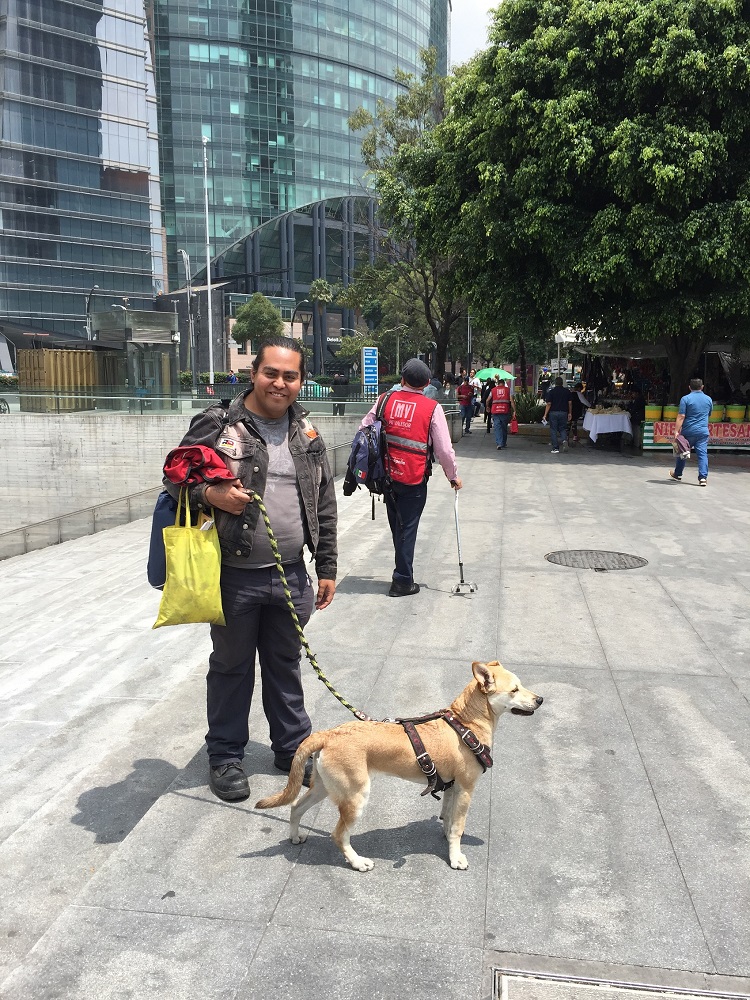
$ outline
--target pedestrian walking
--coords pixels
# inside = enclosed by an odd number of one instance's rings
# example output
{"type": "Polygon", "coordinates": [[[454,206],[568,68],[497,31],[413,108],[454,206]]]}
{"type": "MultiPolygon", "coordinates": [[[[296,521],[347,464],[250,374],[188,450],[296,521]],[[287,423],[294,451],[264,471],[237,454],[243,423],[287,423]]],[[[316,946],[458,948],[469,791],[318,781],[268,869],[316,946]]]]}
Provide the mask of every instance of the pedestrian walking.
{"type": "MultiPolygon", "coordinates": [[[[454,491],[463,488],[458,475],[455,456],[444,411],[437,401],[424,396],[423,390],[430,380],[430,371],[422,361],[415,358],[408,361],[402,370],[401,390],[389,394],[381,417],[386,439],[386,470],[392,482],[392,491],[386,498],[387,513],[394,546],[395,566],[388,596],[397,597],[417,594],[420,589],[413,576],[414,553],[419,523],[427,498],[427,482],[431,473],[430,455],[434,453],[454,491]]],[[[381,396],[361,422],[361,430],[375,421],[381,396]]]]}
{"type": "Polygon", "coordinates": [[[564,452],[568,447],[567,436],[567,426],[572,417],[572,395],[569,389],[563,385],[562,377],[556,377],[554,386],[547,392],[544,419],[549,418],[549,422],[552,448],[550,453],[558,455],[561,445],[564,452]]]}
{"type": "MultiPolygon", "coordinates": [[[[194,418],[180,445],[202,445],[214,450],[238,478],[208,485],[204,482],[187,488],[190,507],[195,512],[213,510],[222,551],[221,593],[226,626],[211,625],[212,650],[207,678],[209,785],[216,796],[224,800],[241,800],[249,797],[249,784],[242,764],[249,735],[248,718],[254,689],[257,652],[263,691],[263,708],[268,721],[275,767],[288,773],[296,748],[311,732],[311,723],[305,708],[300,666],[301,645],[276,566],[276,561],[253,491],[262,497],[275,533],[293,604],[301,624],[307,624],[314,607],[321,611],[333,601],[337,566],[337,508],[333,479],[323,440],[296,401],[305,376],[305,356],[299,341],[279,336],[262,340],[252,366],[252,386],[233,400],[227,411],[214,404],[194,418]],[[318,584],[314,594],[303,559],[304,544],[314,553],[318,584]]],[[[176,500],[181,488],[165,480],[165,487],[176,500]]]]}
{"type": "MultiPolygon", "coordinates": [[[[698,484],[703,487],[707,486],[708,462],[709,418],[713,405],[713,400],[703,390],[703,382],[699,377],[689,381],[690,393],[680,399],[675,428],[675,436],[682,435],[695,451],[698,461],[698,484]]],[[[669,473],[670,477],[678,483],[681,479],[687,460],[677,455],[675,469],[669,473]]]]}
{"type": "Polygon", "coordinates": [[[492,418],[490,394],[496,382],[493,381],[492,378],[488,378],[482,385],[481,394],[481,403],[484,413],[484,421],[486,425],[486,433],[489,434],[492,428],[492,418]]]}
{"type": "Polygon", "coordinates": [[[508,428],[511,417],[516,417],[516,411],[515,402],[504,379],[499,379],[497,384],[491,391],[489,400],[491,407],[495,439],[497,451],[507,447],[508,428]]]}
{"type": "Polygon", "coordinates": [[[458,386],[456,390],[456,395],[460,407],[462,428],[464,434],[471,434],[471,423],[474,412],[474,387],[468,379],[464,378],[458,386]]]}
{"type": "Polygon", "coordinates": [[[230,369],[229,374],[228,372],[227,382],[232,385],[237,384],[238,378],[234,371],[230,369]]]}

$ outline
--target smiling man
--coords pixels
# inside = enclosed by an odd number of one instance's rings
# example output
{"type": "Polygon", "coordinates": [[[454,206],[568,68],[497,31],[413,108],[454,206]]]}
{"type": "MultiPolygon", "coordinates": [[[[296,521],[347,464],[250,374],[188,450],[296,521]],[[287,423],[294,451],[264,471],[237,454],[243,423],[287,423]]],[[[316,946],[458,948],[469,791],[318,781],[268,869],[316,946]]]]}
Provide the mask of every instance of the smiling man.
{"type": "MultiPolygon", "coordinates": [[[[250,790],[242,762],[249,737],[248,718],[254,687],[256,650],[260,661],[263,707],[268,720],[275,767],[288,772],[296,748],[311,732],[311,722],[305,710],[300,667],[301,646],[283,591],[264,521],[250,495],[253,491],[263,498],[278,545],[295,609],[303,628],[314,609],[322,610],[331,603],[335,590],[337,551],[337,510],[332,477],[323,440],[296,401],[305,375],[304,353],[298,341],[283,337],[271,337],[262,342],[252,366],[252,387],[232,401],[228,411],[216,404],[195,417],[181,444],[213,447],[236,478],[212,485],[203,483],[189,488],[191,509],[198,510],[213,508],[222,551],[221,590],[226,626],[210,626],[213,645],[207,678],[208,747],[211,789],[221,800],[247,799],[250,790]],[[303,560],[303,545],[314,554],[318,583],[315,596],[303,560]]],[[[165,486],[175,496],[180,489],[165,480],[165,486]]]]}

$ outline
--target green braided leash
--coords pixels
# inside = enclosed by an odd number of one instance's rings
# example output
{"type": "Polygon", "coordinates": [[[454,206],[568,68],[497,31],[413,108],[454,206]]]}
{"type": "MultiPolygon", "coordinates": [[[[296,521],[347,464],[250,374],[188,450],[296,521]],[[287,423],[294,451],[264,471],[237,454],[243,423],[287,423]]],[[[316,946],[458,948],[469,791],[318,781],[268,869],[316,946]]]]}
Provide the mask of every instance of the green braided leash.
{"type": "Polygon", "coordinates": [[[257,504],[265,524],[271,549],[273,553],[287,603],[301,643],[310,662],[318,677],[339,702],[357,718],[362,721],[373,721],[370,716],[351,705],[333,686],[319,667],[314,654],[310,648],[305,636],[294,606],[290,589],[282,565],[281,556],[264,503],[257,493],[249,491],[252,498],[257,504]]]}

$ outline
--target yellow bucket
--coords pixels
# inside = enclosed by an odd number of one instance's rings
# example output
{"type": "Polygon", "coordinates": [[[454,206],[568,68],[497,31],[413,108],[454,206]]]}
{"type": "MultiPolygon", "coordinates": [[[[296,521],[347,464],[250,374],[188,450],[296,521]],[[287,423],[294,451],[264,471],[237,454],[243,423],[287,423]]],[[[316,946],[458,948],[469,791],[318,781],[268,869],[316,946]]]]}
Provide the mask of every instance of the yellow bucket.
{"type": "Polygon", "coordinates": [[[663,406],[663,417],[664,421],[669,421],[673,422],[677,419],[679,406],[674,404],[669,404],[663,406]]]}
{"type": "Polygon", "coordinates": [[[745,404],[727,404],[726,409],[726,419],[732,423],[740,423],[744,421],[745,417],[745,404]]]}
{"type": "Polygon", "coordinates": [[[655,404],[646,404],[645,409],[645,419],[649,421],[657,421],[662,419],[662,406],[655,404]]]}
{"type": "Polygon", "coordinates": [[[709,418],[709,423],[716,423],[723,422],[725,407],[723,403],[715,403],[712,408],[709,418]]]}

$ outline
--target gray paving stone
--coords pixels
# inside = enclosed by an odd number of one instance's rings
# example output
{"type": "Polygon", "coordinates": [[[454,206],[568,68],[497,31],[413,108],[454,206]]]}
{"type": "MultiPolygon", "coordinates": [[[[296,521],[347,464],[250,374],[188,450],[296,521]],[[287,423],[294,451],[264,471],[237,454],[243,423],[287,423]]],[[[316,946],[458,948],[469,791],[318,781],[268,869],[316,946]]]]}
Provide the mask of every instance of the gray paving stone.
{"type": "Polygon", "coordinates": [[[120,1000],[128,996],[142,1000],[224,1000],[235,997],[262,935],[262,927],[237,919],[227,922],[171,915],[73,906],[64,913],[30,956],[27,964],[9,977],[2,985],[3,1000],[120,1000]]]}
{"type": "Polygon", "coordinates": [[[599,636],[609,665],[613,669],[635,669],[650,672],[668,671],[701,674],[724,675],[721,666],[712,652],[696,633],[689,621],[662,586],[659,580],[639,570],[631,573],[581,574],[579,578],[594,625],[599,636]],[[639,627],[638,623],[651,623],[651,627],[639,627]]]}
{"type": "MultiPolygon", "coordinates": [[[[748,911],[744,873],[746,728],[750,704],[742,603],[750,593],[750,520],[746,476],[725,459],[712,465],[710,490],[668,486],[664,457],[631,458],[572,449],[567,456],[549,456],[546,443],[513,441],[501,461],[490,440],[478,433],[460,443],[459,467],[466,486],[459,499],[465,576],[481,585],[476,595],[449,596],[458,575],[452,494],[437,471],[420,530],[416,566],[423,593],[400,601],[386,597],[394,557],[383,507],[372,523],[367,496],[339,497],[341,569],[338,599],[305,630],[322,667],[342,694],[379,716],[441,708],[466,684],[471,660],[499,658],[546,700],[536,718],[503,718],[494,746],[495,768],[479,780],[467,827],[468,872],[451,872],[434,801],[420,798],[418,785],[378,779],[353,842],[378,863],[366,876],[349,870],[330,839],[335,812],[327,803],[307,814],[313,833],[302,848],[288,843],[288,809],[258,813],[252,802],[283,787],[285,777],[273,767],[259,698],[250,715],[250,802],[228,805],[210,795],[202,739],[208,628],[150,630],[160,597],[143,582],[148,522],[136,523],[2,563],[6,615],[1,624],[0,701],[7,726],[29,726],[46,785],[29,784],[30,766],[4,760],[0,789],[8,821],[0,855],[6,913],[0,927],[13,994],[0,979],[0,995],[20,996],[109,996],[96,977],[112,968],[111,996],[178,996],[188,980],[198,995],[235,997],[400,995],[487,996],[486,951],[510,947],[550,962],[599,958],[611,967],[647,962],[705,973],[709,985],[716,970],[746,970],[748,911]],[[546,550],[585,544],[634,552],[650,562],[634,574],[577,573],[544,563],[546,550]],[[242,961],[222,979],[214,973],[214,937],[234,932],[241,912],[242,961]],[[172,971],[187,952],[188,977],[172,971]]],[[[317,729],[351,718],[303,663],[307,705],[317,729]]]]}
{"type": "Polygon", "coordinates": [[[718,972],[727,975],[750,976],[750,894],[748,875],[747,837],[750,830],[750,707],[730,679],[689,676],[650,677],[645,685],[641,676],[617,675],[617,683],[669,836],[718,972]]]}
{"type": "Polygon", "coordinates": [[[592,960],[713,971],[713,965],[641,759],[612,678],[599,671],[576,672],[555,667],[534,678],[534,688],[546,701],[533,719],[510,720],[502,729],[502,750],[496,740],[490,841],[502,849],[490,850],[489,860],[486,928],[503,949],[592,960]]]}
{"type": "Polygon", "coordinates": [[[416,1000],[433,1000],[438,997],[448,1000],[478,1000],[481,995],[481,951],[477,948],[456,947],[441,950],[425,942],[401,939],[397,936],[380,937],[358,934],[351,931],[308,931],[298,935],[295,924],[271,927],[264,937],[246,980],[239,989],[237,1000],[266,1000],[271,996],[284,1000],[295,1000],[301,996],[324,997],[334,1000],[357,1000],[365,996],[378,1000],[400,996],[406,992],[416,1000]]]}

